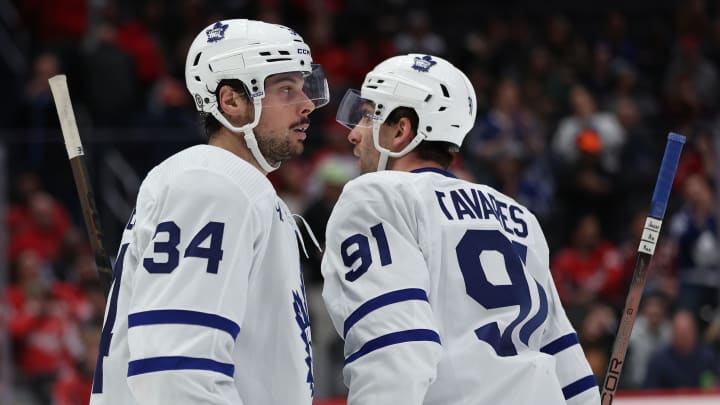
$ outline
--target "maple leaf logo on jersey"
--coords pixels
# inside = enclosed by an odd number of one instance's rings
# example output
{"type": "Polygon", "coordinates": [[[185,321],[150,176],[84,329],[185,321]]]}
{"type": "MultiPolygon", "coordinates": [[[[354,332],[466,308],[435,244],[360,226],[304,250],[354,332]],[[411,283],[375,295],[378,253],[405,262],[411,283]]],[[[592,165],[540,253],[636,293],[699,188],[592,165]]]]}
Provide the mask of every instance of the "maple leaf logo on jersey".
{"type": "Polygon", "coordinates": [[[293,291],[293,306],[296,315],[295,318],[297,324],[301,331],[300,335],[305,346],[305,351],[307,355],[305,360],[308,370],[306,381],[309,385],[312,396],[314,396],[314,380],[312,368],[311,338],[310,335],[310,323],[307,305],[305,301],[304,283],[303,281],[301,294],[297,291],[293,291]]]}
{"type": "Polygon", "coordinates": [[[225,32],[229,26],[228,24],[224,24],[221,22],[216,22],[211,29],[205,30],[208,37],[208,43],[217,42],[225,38],[225,32]]]}
{"type": "Polygon", "coordinates": [[[423,57],[415,57],[414,63],[412,68],[420,72],[428,72],[431,67],[438,63],[434,59],[433,61],[431,55],[427,55],[423,57]]]}

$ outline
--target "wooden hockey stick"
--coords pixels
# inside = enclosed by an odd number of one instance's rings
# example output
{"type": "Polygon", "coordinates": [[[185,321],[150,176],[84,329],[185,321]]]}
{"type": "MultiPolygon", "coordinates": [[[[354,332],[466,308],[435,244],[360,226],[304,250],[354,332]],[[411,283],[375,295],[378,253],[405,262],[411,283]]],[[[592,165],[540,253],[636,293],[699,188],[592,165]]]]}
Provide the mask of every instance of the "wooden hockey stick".
{"type": "Polygon", "coordinates": [[[614,342],[611,356],[602,387],[602,405],[608,405],[612,404],[627,350],[632,329],[646,280],[647,274],[658,239],[679,159],[685,140],[684,136],[670,132],[668,138],[652,198],[650,211],[646,220],[638,251],[632,278],[622,316],[614,342]]]}
{"type": "Polygon", "coordinates": [[[61,74],[53,77],[48,80],[54,99],[68,156],[79,197],[86,228],[94,256],[100,281],[107,297],[111,287],[113,275],[110,261],[105,251],[102,239],[103,235],[100,224],[92,188],[85,161],[85,157],[67,85],[67,77],[61,74]]]}

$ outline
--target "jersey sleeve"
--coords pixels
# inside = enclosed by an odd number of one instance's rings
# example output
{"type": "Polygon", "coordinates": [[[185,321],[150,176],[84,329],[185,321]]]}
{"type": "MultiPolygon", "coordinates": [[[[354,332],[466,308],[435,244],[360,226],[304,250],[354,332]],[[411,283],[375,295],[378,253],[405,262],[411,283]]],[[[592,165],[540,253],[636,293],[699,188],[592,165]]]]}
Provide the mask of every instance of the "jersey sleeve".
{"type": "MultiPolygon", "coordinates": [[[[543,287],[547,291],[548,307],[548,326],[542,336],[540,351],[554,357],[556,361],[556,375],[562,387],[563,395],[568,405],[596,405],[600,403],[599,389],[594,375],[581,346],[577,335],[566,314],[559,297],[558,292],[552,277],[549,274],[543,287]]],[[[538,239],[542,245],[537,251],[541,252],[538,257],[544,268],[549,269],[549,249],[537,220],[533,220],[536,234],[542,236],[538,239]]]]}
{"type": "Polygon", "coordinates": [[[234,382],[234,368],[233,353],[236,339],[241,330],[245,312],[249,273],[251,269],[258,229],[252,206],[238,185],[227,179],[198,170],[182,174],[182,181],[161,187],[154,196],[140,194],[135,221],[137,268],[132,269],[131,296],[128,314],[128,342],[130,358],[128,365],[128,384],[137,403],[210,404],[243,404],[234,382]]]}
{"type": "Polygon", "coordinates": [[[348,404],[421,404],[430,385],[434,380],[442,349],[440,339],[428,299],[429,275],[422,253],[415,238],[417,223],[409,197],[403,200],[394,190],[357,180],[347,184],[328,222],[326,238],[326,252],[321,266],[324,278],[323,297],[335,327],[344,340],[344,380],[349,389],[348,404]]]}

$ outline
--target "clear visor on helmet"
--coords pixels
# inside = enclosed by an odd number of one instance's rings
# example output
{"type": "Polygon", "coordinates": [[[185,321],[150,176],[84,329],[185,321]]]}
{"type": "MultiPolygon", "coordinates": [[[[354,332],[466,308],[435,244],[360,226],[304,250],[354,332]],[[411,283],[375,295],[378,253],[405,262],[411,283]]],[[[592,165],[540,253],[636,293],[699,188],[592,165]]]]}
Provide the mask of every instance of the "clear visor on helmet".
{"type": "Polygon", "coordinates": [[[317,109],[328,104],[330,99],[329,87],[327,81],[324,71],[320,64],[311,64],[312,71],[305,79],[303,90],[306,95],[314,104],[317,109]]]}
{"type": "Polygon", "coordinates": [[[359,91],[353,89],[349,89],[341,101],[336,114],[336,121],[349,129],[352,129],[357,126],[364,127],[373,127],[373,120],[379,119],[375,114],[375,104],[372,100],[363,99],[360,95],[359,91]]]}
{"type": "Polygon", "coordinates": [[[310,100],[317,109],[329,103],[329,89],[324,71],[321,66],[317,64],[313,64],[311,73],[307,74],[299,72],[293,72],[281,73],[269,76],[265,82],[265,97],[262,104],[264,108],[274,107],[291,104],[305,103],[310,100]]]}

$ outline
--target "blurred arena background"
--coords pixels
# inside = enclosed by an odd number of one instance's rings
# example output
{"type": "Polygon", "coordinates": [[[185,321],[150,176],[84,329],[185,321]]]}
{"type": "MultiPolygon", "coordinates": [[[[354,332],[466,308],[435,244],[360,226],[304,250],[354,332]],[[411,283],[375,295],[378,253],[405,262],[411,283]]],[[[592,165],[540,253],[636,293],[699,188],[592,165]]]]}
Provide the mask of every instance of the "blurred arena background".
{"type": "MultiPolygon", "coordinates": [[[[348,87],[358,87],[365,73],[382,59],[400,53],[414,52],[438,54],[460,66],[471,78],[478,94],[478,120],[453,166],[455,173],[493,186],[527,205],[541,219],[550,244],[554,279],[598,380],[602,380],[635,259],[635,253],[668,131],[688,137],[621,380],[620,403],[716,403],[720,382],[720,250],[718,245],[720,117],[720,0],[649,0],[589,2],[562,0],[533,1],[325,0],[9,0],[0,0],[0,87],[5,90],[0,110],[0,205],[6,218],[0,234],[0,404],[87,404],[104,307],[47,78],[59,73],[67,74],[109,250],[113,256],[142,178],[157,162],[187,146],[206,141],[184,82],[184,60],[189,43],[199,30],[218,19],[251,18],[289,25],[304,37],[328,75],[334,103],[313,113],[304,158],[286,163],[270,177],[292,210],[306,217],[317,235],[324,235],[324,225],[344,183],[357,175],[345,130],[334,122],[335,104],[348,87]]],[[[317,402],[345,396],[342,380],[342,346],[321,305],[320,253],[314,252],[304,265],[312,323],[317,402]]]]}

